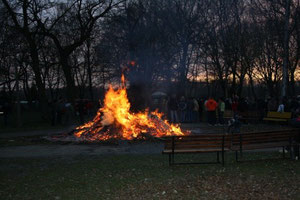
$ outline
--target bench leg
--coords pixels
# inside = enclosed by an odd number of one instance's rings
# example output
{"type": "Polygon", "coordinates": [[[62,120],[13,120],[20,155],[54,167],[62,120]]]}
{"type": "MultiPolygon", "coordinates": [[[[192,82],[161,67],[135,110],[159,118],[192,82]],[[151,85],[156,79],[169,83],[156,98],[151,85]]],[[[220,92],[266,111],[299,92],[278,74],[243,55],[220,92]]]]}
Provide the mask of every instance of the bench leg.
{"type": "Polygon", "coordinates": [[[174,154],[169,154],[169,164],[170,166],[174,164],[174,154]]]}
{"type": "Polygon", "coordinates": [[[241,159],[243,157],[243,153],[241,149],[240,151],[240,153],[241,159]]]}
{"type": "Polygon", "coordinates": [[[283,153],[283,158],[285,158],[285,147],[283,145],[282,149],[283,153]]]}
{"type": "Polygon", "coordinates": [[[236,157],[236,162],[238,162],[238,151],[235,151],[236,157]]]}
{"type": "Polygon", "coordinates": [[[224,151],[222,151],[222,166],[224,166],[224,151]]]}
{"type": "Polygon", "coordinates": [[[217,152],[217,162],[220,163],[219,156],[219,152],[217,152]]]}

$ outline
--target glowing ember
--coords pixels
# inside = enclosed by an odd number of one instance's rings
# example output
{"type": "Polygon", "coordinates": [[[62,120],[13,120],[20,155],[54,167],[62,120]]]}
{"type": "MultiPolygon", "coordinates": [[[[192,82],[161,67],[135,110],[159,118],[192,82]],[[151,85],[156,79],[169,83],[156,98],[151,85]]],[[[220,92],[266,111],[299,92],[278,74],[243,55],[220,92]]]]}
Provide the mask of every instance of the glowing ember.
{"type": "Polygon", "coordinates": [[[104,102],[104,106],[98,110],[97,114],[93,120],[81,126],[76,128],[75,137],[82,137],[88,140],[98,140],[119,139],[123,139],[130,140],[136,138],[143,138],[147,134],[156,137],[160,137],[174,135],[183,135],[188,134],[181,131],[180,127],[177,125],[168,124],[170,123],[166,120],[162,119],[163,114],[155,111],[154,112],[150,112],[147,110],[143,112],[135,113],[130,113],[130,104],[128,100],[125,85],[125,79],[122,75],[122,87],[115,90],[110,86],[105,96],[104,102]]]}

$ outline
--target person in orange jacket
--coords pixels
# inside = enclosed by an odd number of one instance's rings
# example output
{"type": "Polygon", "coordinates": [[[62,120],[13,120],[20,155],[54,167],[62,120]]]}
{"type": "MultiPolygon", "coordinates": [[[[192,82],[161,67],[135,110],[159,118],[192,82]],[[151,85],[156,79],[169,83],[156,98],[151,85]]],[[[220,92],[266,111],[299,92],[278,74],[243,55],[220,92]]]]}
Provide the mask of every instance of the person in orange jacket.
{"type": "Polygon", "coordinates": [[[213,125],[214,126],[216,122],[216,111],[218,104],[212,97],[208,97],[210,98],[205,102],[205,106],[207,111],[207,117],[209,125],[213,125]]]}

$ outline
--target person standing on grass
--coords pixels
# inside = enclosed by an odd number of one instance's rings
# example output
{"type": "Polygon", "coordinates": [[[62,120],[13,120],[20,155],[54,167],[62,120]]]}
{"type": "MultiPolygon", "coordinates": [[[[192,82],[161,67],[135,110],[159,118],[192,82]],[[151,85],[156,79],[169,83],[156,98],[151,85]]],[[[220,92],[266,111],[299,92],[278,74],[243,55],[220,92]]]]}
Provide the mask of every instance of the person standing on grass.
{"type": "Polygon", "coordinates": [[[233,113],[233,114],[235,118],[238,113],[238,108],[239,102],[238,104],[239,100],[238,97],[234,97],[233,101],[232,102],[231,106],[233,113]]]}
{"type": "Polygon", "coordinates": [[[210,125],[214,126],[216,122],[216,110],[218,105],[216,101],[211,97],[208,97],[210,98],[206,101],[205,105],[207,112],[208,121],[209,125],[210,125]]]}
{"type": "Polygon", "coordinates": [[[84,122],[85,107],[85,104],[83,99],[81,97],[78,103],[78,112],[80,123],[81,124],[85,123],[84,122]]]}
{"type": "Polygon", "coordinates": [[[198,113],[198,120],[199,122],[203,121],[203,114],[204,108],[203,101],[205,101],[201,98],[197,100],[199,106],[198,113]]]}
{"type": "Polygon", "coordinates": [[[186,117],[187,103],[184,96],[183,95],[180,99],[180,100],[178,104],[179,112],[180,122],[182,123],[186,122],[186,117]]]}
{"type": "Polygon", "coordinates": [[[218,120],[219,124],[224,125],[224,117],[225,107],[225,103],[222,98],[220,98],[218,104],[218,120]]]}
{"type": "Polygon", "coordinates": [[[278,107],[277,112],[283,113],[285,109],[285,107],[283,101],[281,101],[278,107]]]}
{"type": "Polygon", "coordinates": [[[62,125],[63,123],[63,116],[65,111],[65,107],[64,100],[62,97],[60,97],[57,103],[56,112],[57,112],[56,116],[57,124],[62,125]]]}
{"type": "Polygon", "coordinates": [[[55,126],[57,121],[57,101],[55,100],[51,100],[53,101],[49,102],[50,109],[51,119],[51,126],[55,126]]]}
{"type": "Polygon", "coordinates": [[[64,124],[66,125],[70,125],[70,123],[74,114],[74,109],[71,103],[70,102],[66,102],[65,105],[65,117],[64,124]]]}
{"type": "Polygon", "coordinates": [[[276,111],[277,107],[277,103],[275,98],[271,98],[268,102],[267,104],[268,110],[269,111],[276,111]]]}
{"type": "Polygon", "coordinates": [[[169,101],[168,102],[168,106],[170,113],[170,119],[172,123],[178,123],[178,112],[177,114],[178,107],[178,103],[176,97],[176,95],[172,95],[169,101]]]}
{"type": "Polygon", "coordinates": [[[192,110],[193,113],[192,114],[193,118],[192,116],[193,122],[198,122],[198,118],[199,106],[198,102],[194,97],[193,99],[193,112],[192,110]]]}
{"type": "Polygon", "coordinates": [[[194,105],[193,98],[189,98],[187,102],[187,107],[186,118],[186,122],[190,123],[194,121],[193,118],[193,113],[194,105]]]}

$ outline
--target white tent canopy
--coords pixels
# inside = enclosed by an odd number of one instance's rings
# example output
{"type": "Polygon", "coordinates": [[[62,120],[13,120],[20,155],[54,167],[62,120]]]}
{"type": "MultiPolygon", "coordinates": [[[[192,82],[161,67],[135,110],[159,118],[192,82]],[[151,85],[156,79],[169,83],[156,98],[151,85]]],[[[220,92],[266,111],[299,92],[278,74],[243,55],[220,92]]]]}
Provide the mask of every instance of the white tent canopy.
{"type": "Polygon", "coordinates": [[[150,96],[155,97],[163,97],[167,96],[167,94],[163,92],[159,91],[157,91],[151,94],[153,95],[150,96]]]}

